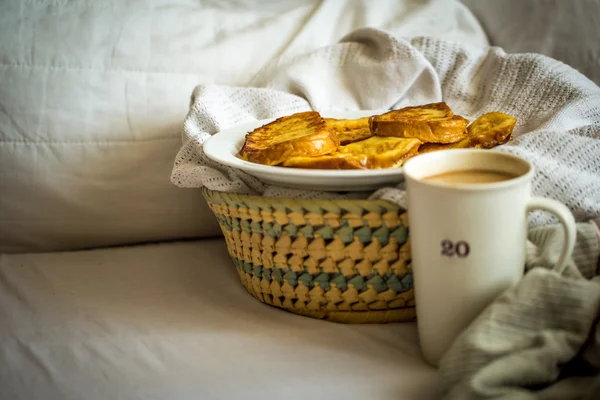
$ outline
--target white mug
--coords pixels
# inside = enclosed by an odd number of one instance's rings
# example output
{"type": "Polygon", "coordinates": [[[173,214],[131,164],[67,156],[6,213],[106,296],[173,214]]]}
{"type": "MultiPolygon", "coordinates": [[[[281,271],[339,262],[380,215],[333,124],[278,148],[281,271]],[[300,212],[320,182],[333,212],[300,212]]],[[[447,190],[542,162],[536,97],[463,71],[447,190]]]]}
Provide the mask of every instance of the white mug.
{"type": "Polygon", "coordinates": [[[576,228],[573,216],[567,207],[554,200],[531,196],[531,183],[534,173],[532,165],[520,157],[491,150],[457,149],[426,153],[409,159],[404,166],[408,200],[408,211],[417,320],[422,353],[427,362],[435,366],[455,339],[496,296],[518,282],[524,274],[527,233],[527,212],[534,209],[544,209],[556,215],[564,227],[566,239],[556,269],[562,271],[572,252],[576,236],[576,228]],[[482,170],[510,174],[511,179],[490,183],[452,183],[431,181],[424,178],[454,171],[478,171],[482,170]]]}

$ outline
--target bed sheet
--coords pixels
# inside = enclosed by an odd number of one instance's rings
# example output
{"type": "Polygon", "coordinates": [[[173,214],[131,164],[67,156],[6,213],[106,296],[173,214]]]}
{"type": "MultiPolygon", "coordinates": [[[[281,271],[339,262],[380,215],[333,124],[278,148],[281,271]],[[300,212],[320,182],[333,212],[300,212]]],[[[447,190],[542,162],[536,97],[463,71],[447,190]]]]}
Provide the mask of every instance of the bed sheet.
{"type": "Polygon", "coordinates": [[[294,315],[260,303],[248,294],[240,283],[223,241],[215,239],[74,252],[12,255],[0,255],[0,399],[22,400],[191,399],[395,399],[433,399],[439,396],[438,373],[421,360],[415,323],[380,325],[343,325],[294,315]]]}

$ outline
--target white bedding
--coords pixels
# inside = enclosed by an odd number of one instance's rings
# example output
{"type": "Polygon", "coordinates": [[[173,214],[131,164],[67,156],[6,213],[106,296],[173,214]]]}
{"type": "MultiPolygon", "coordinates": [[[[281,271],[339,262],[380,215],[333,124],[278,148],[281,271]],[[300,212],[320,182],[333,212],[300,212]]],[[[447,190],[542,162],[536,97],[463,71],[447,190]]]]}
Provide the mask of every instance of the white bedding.
{"type": "MultiPolygon", "coordinates": [[[[400,35],[430,35],[485,45],[486,38],[468,10],[448,0],[330,0],[320,1],[116,0],[0,0],[0,252],[63,249],[218,234],[218,228],[199,193],[175,188],[169,181],[172,162],[181,141],[179,132],[194,85],[207,82],[242,85],[274,55],[295,54],[329,43],[360,26],[378,26],[400,35]]],[[[439,389],[437,373],[421,361],[415,325],[347,326],[295,316],[258,303],[241,286],[221,239],[87,251],[46,254],[0,255],[0,400],[192,399],[435,399],[439,389]]]]}
{"type": "Polygon", "coordinates": [[[439,389],[437,372],[421,360],[415,323],[363,326],[338,324],[301,317],[258,303],[240,284],[232,263],[221,239],[64,253],[28,255],[3,255],[0,259],[0,399],[20,400],[195,399],[394,399],[437,399],[439,389]]]}

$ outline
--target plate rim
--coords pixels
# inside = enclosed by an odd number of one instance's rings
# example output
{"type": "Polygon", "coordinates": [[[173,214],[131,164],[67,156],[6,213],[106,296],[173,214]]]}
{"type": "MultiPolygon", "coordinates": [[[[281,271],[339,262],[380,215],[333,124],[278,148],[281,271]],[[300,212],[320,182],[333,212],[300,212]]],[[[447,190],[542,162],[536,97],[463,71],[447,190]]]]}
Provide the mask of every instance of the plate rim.
{"type": "MultiPolygon", "coordinates": [[[[263,174],[285,176],[292,178],[296,177],[301,178],[337,178],[346,180],[356,178],[379,177],[377,178],[392,177],[403,175],[403,167],[394,168],[374,169],[347,170],[315,169],[288,168],[277,166],[271,166],[254,163],[240,159],[235,154],[231,154],[227,150],[228,157],[219,157],[218,152],[210,151],[212,144],[224,139],[221,134],[229,135],[242,134],[237,132],[241,129],[250,129],[251,126],[258,127],[277,119],[278,117],[262,119],[234,125],[220,131],[212,135],[203,142],[202,147],[205,155],[214,162],[244,171],[252,172],[263,174]],[[208,144],[209,151],[206,150],[208,144]]],[[[383,110],[358,110],[356,111],[344,111],[320,112],[327,118],[360,118],[360,116],[375,115],[383,110]]]]}

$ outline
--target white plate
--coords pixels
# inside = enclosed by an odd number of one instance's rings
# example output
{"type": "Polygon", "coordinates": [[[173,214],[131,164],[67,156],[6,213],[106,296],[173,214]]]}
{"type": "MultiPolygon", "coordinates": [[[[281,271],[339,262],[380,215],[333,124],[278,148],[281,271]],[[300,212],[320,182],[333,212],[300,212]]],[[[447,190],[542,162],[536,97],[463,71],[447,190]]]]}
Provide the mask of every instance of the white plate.
{"type": "MultiPolygon", "coordinates": [[[[404,179],[402,168],[394,168],[374,170],[326,170],[289,168],[274,166],[268,166],[245,161],[236,156],[244,143],[245,135],[250,131],[274,120],[273,118],[240,125],[219,132],[204,142],[203,147],[205,154],[214,161],[243,171],[269,184],[291,188],[326,191],[366,191],[400,183],[404,179]]],[[[370,111],[320,113],[325,117],[352,119],[381,113],[387,110],[368,110],[370,111]]]]}

